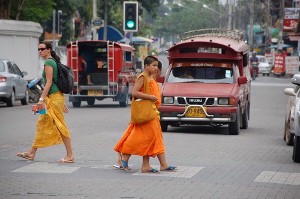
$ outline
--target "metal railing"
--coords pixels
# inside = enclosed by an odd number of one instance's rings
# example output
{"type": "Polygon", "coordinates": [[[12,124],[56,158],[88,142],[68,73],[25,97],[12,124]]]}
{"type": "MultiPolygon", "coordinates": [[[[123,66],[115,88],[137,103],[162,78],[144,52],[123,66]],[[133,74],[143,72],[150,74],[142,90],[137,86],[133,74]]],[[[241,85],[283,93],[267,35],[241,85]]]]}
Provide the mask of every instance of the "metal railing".
{"type": "Polygon", "coordinates": [[[181,34],[180,37],[182,41],[195,38],[198,38],[210,36],[221,37],[225,37],[240,41],[244,41],[245,37],[244,33],[240,31],[236,30],[231,30],[213,29],[201,29],[199,30],[194,30],[186,32],[181,34]]]}

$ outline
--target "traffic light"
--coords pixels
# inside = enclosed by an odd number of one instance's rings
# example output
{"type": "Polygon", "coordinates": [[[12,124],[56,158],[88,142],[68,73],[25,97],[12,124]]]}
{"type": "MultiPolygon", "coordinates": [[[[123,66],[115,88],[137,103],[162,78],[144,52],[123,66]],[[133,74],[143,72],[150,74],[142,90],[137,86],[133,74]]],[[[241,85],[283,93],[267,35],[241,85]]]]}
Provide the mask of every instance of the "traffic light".
{"type": "Polygon", "coordinates": [[[64,29],[65,30],[66,28],[66,22],[67,20],[65,18],[66,14],[65,14],[60,10],[58,10],[57,13],[57,19],[56,17],[57,23],[57,31],[58,35],[62,35],[64,29]]]}
{"type": "Polygon", "coordinates": [[[129,32],[137,32],[138,30],[138,2],[126,1],[123,4],[123,30],[129,32]]]}

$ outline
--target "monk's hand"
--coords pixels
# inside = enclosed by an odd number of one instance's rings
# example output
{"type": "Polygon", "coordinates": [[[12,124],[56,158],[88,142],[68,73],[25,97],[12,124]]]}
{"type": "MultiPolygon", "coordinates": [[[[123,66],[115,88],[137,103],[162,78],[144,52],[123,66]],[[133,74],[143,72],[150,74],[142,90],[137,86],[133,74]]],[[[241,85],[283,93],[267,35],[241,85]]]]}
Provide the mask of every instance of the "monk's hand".
{"type": "Polygon", "coordinates": [[[67,113],[69,112],[69,108],[65,105],[67,104],[64,104],[63,110],[66,114],[67,113]]]}
{"type": "Polygon", "coordinates": [[[150,100],[154,102],[158,100],[156,96],[152,95],[150,95],[150,100]]]}

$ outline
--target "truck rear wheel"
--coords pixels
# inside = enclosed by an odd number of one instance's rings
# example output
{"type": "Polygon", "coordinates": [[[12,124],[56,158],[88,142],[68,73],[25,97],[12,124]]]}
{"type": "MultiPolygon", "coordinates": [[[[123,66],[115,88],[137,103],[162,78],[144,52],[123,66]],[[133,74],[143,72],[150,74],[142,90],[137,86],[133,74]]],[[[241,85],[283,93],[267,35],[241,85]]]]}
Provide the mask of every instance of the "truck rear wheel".
{"type": "Polygon", "coordinates": [[[95,98],[89,98],[91,99],[87,99],[87,103],[89,106],[93,106],[95,103],[95,98]]]}
{"type": "Polygon", "coordinates": [[[240,131],[240,107],[238,106],[237,108],[238,112],[237,110],[236,120],[234,122],[230,123],[229,124],[228,128],[229,132],[229,135],[238,135],[240,131]]]}
{"type": "Polygon", "coordinates": [[[76,108],[81,106],[81,100],[74,102],[72,102],[74,108],[75,107],[76,108]]]}
{"type": "Polygon", "coordinates": [[[127,107],[128,102],[127,101],[123,102],[120,101],[119,104],[120,107],[127,107]]]}
{"type": "Polygon", "coordinates": [[[294,142],[293,155],[292,157],[294,162],[300,163],[300,136],[295,135],[294,142]]]}

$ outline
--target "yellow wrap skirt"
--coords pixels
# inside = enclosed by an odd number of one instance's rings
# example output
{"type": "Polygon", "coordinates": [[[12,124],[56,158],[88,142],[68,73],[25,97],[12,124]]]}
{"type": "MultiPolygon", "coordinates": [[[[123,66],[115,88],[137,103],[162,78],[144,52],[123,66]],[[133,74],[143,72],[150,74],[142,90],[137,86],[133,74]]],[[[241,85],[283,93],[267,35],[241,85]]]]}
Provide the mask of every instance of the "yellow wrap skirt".
{"type": "Polygon", "coordinates": [[[36,133],[32,147],[33,148],[41,148],[50,146],[63,143],[62,140],[62,135],[65,137],[70,138],[70,133],[65,122],[63,108],[64,110],[64,97],[63,93],[59,92],[55,92],[57,93],[52,94],[45,98],[45,102],[47,111],[47,114],[39,116],[36,127],[37,127],[36,132],[36,133]]]}

